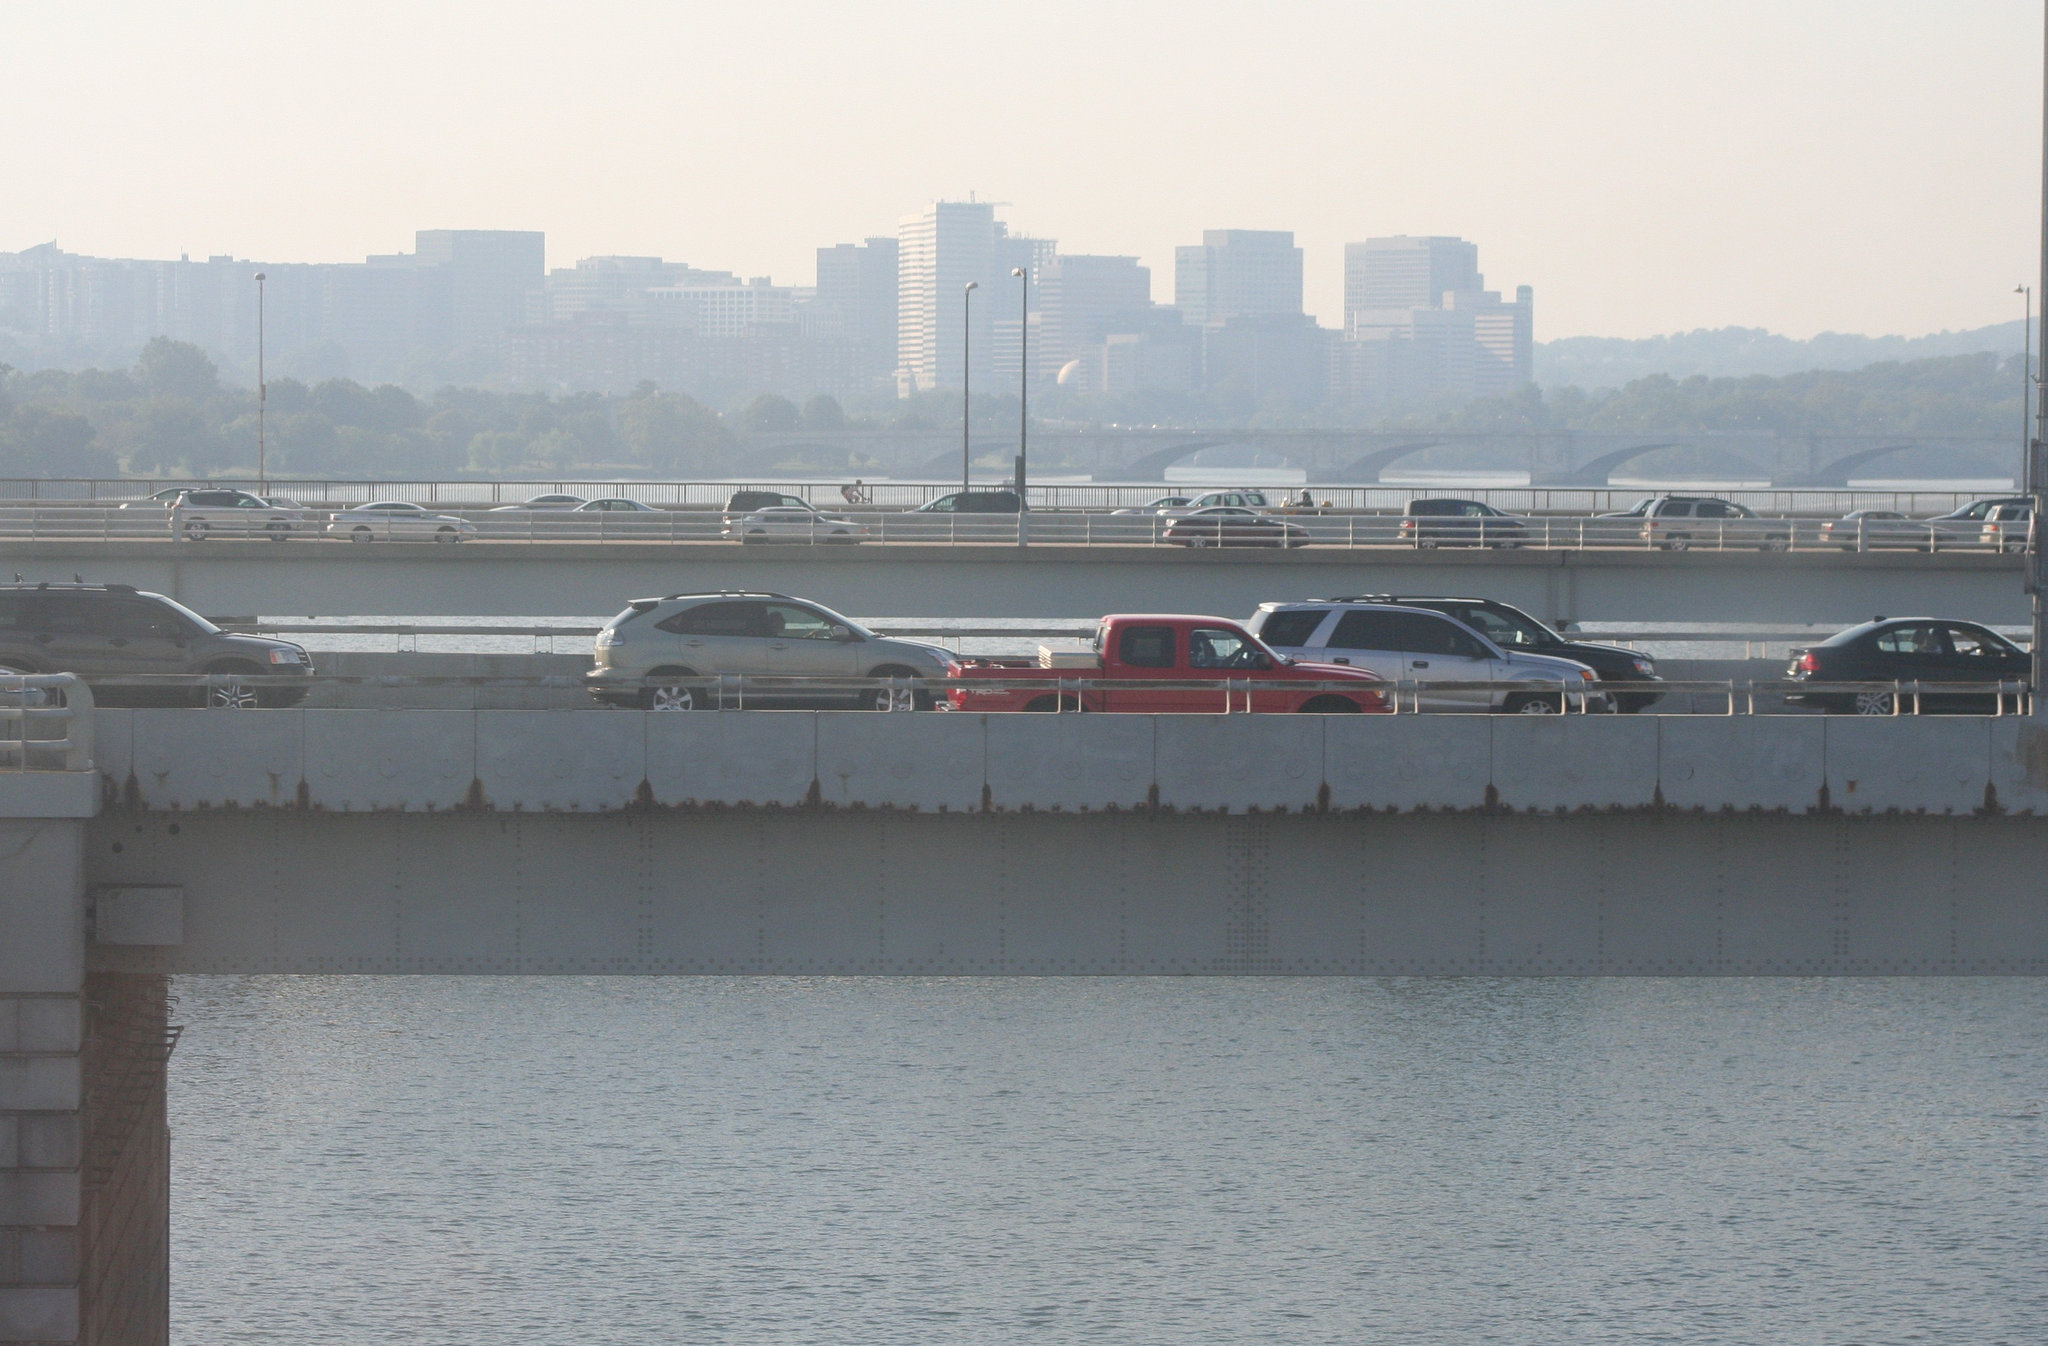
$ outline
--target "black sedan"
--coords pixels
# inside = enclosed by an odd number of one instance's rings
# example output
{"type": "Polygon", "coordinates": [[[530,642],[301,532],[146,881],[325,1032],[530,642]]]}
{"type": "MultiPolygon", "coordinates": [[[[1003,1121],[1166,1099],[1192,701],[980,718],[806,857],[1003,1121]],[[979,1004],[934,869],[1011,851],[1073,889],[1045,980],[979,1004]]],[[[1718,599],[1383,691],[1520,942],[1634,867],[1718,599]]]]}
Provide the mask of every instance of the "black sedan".
{"type": "MultiPolygon", "coordinates": [[[[2032,672],[2029,654],[1979,623],[1937,618],[1877,619],[1848,629],[1811,648],[1795,651],[1787,676],[1794,681],[1824,683],[1851,682],[1918,683],[1921,689],[1917,704],[1920,710],[1989,713],[1998,708],[1992,683],[2024,684],[2032,672]],[[1944,685],[1976,684],[1969,690],[1944,690],[1944,685]]],[[[1894,713],[1895,692],[1876,688],[1870,690],[1799,693],[1787,698],[1834,713],[1885,715],[1894,713]]],[[[1911,691],[1900,710],[1914,710],[1911,691]]]]}
{"type": "Polygon", "coordinates": [[[1171,521],[1160,535],[1164,541],[1190,547],[1244,546],[1299,547],[1309,545],[1309,535],[1302,526],[1247,508],[1220,506],[1201,509],[1171,521]]]}

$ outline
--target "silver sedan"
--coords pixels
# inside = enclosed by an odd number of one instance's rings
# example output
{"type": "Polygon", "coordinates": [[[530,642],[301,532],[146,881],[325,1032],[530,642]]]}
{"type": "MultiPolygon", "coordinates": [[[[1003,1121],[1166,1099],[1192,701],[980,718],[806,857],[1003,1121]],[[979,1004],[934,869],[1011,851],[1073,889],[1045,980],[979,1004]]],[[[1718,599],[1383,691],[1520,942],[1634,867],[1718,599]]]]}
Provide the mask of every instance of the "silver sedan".
{"type": "Polygon", "coordinates": [[[435,513],[415,503],[396,501],[379,501],[335,513],[326,530],[329,534],[364,543],[378,540],[393,541],[425,541],[456,543],[475,536],[476,524],[457,516],[435,513]]]}

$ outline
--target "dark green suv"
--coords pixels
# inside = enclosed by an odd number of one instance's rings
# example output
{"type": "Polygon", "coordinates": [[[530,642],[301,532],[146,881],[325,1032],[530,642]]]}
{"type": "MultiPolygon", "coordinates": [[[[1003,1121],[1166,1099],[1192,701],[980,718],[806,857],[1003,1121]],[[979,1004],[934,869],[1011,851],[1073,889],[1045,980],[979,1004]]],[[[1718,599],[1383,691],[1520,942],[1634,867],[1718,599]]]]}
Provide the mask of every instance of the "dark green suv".
{"type": "Polygon", "coordinates": [[[76,673],[92,685],[96,702],[107,705],[203,704],[221,707],[281,707],[299,703],[310,689],[305,685],[246,686],[232,682],[196,687],[102,686],[100,680],[150,674],[209,674],[307,677],[313,669],[303,647],[283,641],[229,633],[170,598],[121,585],[53,584],[0,584],[0,673],[76,673]]]}

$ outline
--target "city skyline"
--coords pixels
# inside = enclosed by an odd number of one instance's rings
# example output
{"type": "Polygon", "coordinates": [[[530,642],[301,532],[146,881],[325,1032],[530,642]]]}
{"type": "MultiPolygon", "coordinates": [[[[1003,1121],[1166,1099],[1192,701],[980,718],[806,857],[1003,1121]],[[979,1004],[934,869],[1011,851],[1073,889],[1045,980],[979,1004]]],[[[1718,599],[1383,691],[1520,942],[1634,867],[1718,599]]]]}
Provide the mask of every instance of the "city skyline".
{"type": "Polygon", "coordinates": [[[419,222],[546,230],[552,267],[589,255],[662,255],[751,275],[800,276],[818,240],[887,234],[907,202],[968,197],[1018,202],[1010,226],[1084,254],[1137,256],[1161,293],[1189,228],[1291,229],[1304,249],[1307,310],[1327,327],[1342,324],[1343,244],[1370,236],[1451,234],[1486,240],[1493,266],[1546,294],[1547,335],[1637,336],[1729,325],[1912,334],[2004,320],[2012,285],[2033,271],[2038,50],[2028,6],[2002,0],[1951,13],[1900,3],[1668,12],[1587,1],[1538,7],[1313,4],[1187,23],[1177,7],[1041,5],[1020,25],[988,12],[907,7],[501,6],[76,6],[0,13],[0,105],[12,124],[62,130],[0,145],[0,251],[59,239],[69,250],[105,256],[174,257],[185,251],[337,262],[402,249],[419,222]],[[996,67],[1014,67],[1016,97],[996,97],[996,67]]]}

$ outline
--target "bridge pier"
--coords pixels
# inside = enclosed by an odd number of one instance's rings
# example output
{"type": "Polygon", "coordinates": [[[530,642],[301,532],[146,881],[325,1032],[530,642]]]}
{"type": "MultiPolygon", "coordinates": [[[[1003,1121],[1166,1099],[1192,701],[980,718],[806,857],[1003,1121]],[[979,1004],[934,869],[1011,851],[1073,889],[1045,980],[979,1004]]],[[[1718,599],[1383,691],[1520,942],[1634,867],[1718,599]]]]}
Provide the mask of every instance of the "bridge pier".
{"type": "Polygon", "coordinates": [[[33,749],[0,736],[7,757],[64,755],[63,770],[0,770],[0,1342],[60,1346],[160,1346],[168,1341],[169,1164],[164,1071],[169,1045],[167,979],[161,975],[87,971],[89,908],[83,852],[87,822],[98,810],[101,788],[91,761],[90,698],[73,686],[71,710],[16,709],[15,725],[76,714],[62,742],[32,731],[33,749]]]}

